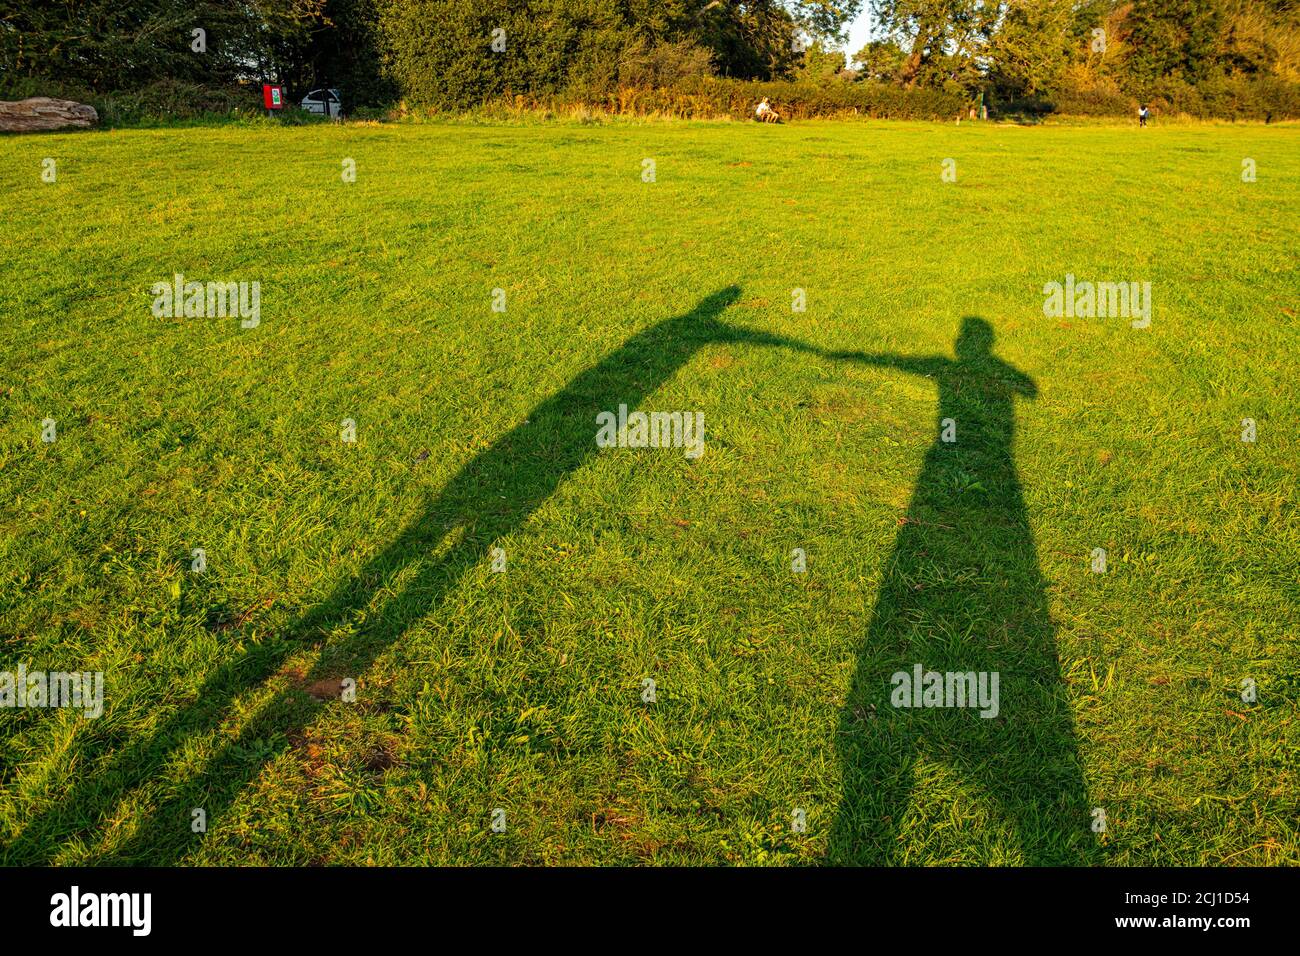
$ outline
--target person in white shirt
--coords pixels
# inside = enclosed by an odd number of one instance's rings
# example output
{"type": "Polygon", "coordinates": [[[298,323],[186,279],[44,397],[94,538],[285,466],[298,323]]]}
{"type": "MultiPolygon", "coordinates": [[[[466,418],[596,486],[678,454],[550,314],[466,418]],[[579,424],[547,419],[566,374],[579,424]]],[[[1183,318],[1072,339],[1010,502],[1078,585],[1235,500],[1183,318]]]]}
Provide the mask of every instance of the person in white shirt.
{"type": "Polygon", "coordinates": [[[780,119],[779,115],[770,105],[768,100],[765,96],[756,109],[756,119],[762,122],[780,123],[780,119]]]}

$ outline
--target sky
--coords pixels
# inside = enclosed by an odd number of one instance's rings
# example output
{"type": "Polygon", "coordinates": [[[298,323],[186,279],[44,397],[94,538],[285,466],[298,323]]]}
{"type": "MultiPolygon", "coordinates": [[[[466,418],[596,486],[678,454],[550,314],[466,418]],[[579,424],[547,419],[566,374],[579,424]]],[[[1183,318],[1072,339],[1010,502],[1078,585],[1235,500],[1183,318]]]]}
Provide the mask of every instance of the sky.
{"type": "Polygon", "coordinates": [[[870,20],[871,14],[868,4],[849,27],[849,42],[843,47],[847,58],[851,60],[852,56],[866,45],[870,37],[870,20]]]}

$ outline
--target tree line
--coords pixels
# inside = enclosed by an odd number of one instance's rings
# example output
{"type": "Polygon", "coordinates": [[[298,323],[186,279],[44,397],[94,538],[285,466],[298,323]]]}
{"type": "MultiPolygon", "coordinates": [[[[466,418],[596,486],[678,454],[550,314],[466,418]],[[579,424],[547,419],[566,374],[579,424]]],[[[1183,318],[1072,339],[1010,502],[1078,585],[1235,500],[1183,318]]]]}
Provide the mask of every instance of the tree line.
{"type": "Polygon", "coordinates": [[[798,82],[803,87],[869,83],[909,90],[931,90],[1003,104],[1072,96],[1147,98],[1178,89],[1213,89],[1233,81],[1300,88],[1300,0],[871,0],[874,40],[848,57],[838,51],[847,28],[868,0],[58,0],[0,0],[0,92],[37,89],[44,84],[105,94],[170,80],[217,87],[258,80],[283,82],[294,95],[314,86],[341,86],[352,104],[386,105],[398,101],[444,109],[462,109],[505,96],[605,97],[620,88],[669,88],[704,78],[798,82]]]}

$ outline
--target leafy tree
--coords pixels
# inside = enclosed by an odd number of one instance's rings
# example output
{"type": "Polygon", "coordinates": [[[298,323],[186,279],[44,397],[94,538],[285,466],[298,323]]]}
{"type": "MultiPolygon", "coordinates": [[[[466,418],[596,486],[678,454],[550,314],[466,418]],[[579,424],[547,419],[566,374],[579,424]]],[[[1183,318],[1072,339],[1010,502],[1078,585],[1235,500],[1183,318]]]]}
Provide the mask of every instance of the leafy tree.
{"type": "Polygon", "coordinates": [[[1204,0],[1136,0],[1127,21],[1130,31],[1127,40],[1128,50],[1125,63],[1127,77],[1134,88],[1147,88],[1158,79],[1167,78],[1196,82],[1215,72],[1218,35],[1223,23],[1223,10],[1217,3],[1204,0]]]}
{"type": "Polygon", "coordinates": [[[821,84],[837,81],[847,66],[846,58],[841,51],[827,48],[822,41],[816,40],[804,51],[802,60],[797,71],[797,78],[821,84]]]}
{"type": "Polygon", "coordinates": [[[1015,94],[1036,94],[1056,87],[1077,46],[1071,34],[1073,19],[1072,4],[1067,0],[1008,0],[1000,25],[989,44],[990,72],[994,84],[1015,94]]]}
{"type": "Polygon", "coordinates": [[[858,68],[858,79],[885,82],[893,82],[899,79],[907,53],[892,40],[873,40],[854,55],[853,60],[858,68]]]}
{"type": "Polygon", "coordinates": [[[1001,3],[986,3],[981,0],[877,0],[874,8],[877,19],[888,35],[902,42],[910,42],[910,49],[900,72],[900,81],[909,86],[920,82],[929,85],[978,84],[979,63],[989,39],[996,28],[1001,11],[1001,3]]]}
{"type": "Polygon", "coordinates": [[[856,18],[865,4],[862,0],[792,0],[788,4],[792,16],[799,25],[819,39],[843,39],[842,35],[846,25],[856,18]]]}
{"type": "Polygon", "coordinates": [[[775,0],[756,0],[745,2],[717,0],[706,5],[692,27],[699,30],[699,41],[713,50],[716,68],[721,75],[746,79],[770,79],[787,75],[797,64],[799,57],[795,43],[797,24],[787,8],[775,0]]]}
{"type": "Polygon", "coordinates": [[[375,0],[325,0],[321,16],[305,31],[282,37],[272,43],[272,57],[279,66],[279,78],[296,91],[322,87],[340,87],[347,104],[378,104],[392,100],[397,91],[383,76],[379,44],[378,15],[375,0]]]}
{"type": "MultiPolygon", "coordinates": [[[[242,78],[263,77],[289,83],[293,94],[308,86],[340,86],[350,103],[388,101],[396,97],[443,107],[468,107],[504,93],[601,95],[620,84],[667,86],[711,72],[736,79],[772,80],[797,77],[826,83],[843,69],[843,55],[831,48],[866,0],[0,0],[0,89],[131,91],[168,81],[175,90],[209,90],[242,78]],[[192,49],[194,29],[205,30],[203,52],[192,49]],[[807,37],[815,42],[807,49],[794,41],[807,37]]],[[[1241,102],[1242,78],[1269,84],[1269,104],[1286,104],[1290,84],[1300,83],[1300,0],[871,0],[876,20],[886,33],[858,52],[859,78],[968,96],[977,90],[1074,102],[1106,110],[1127,96],[1159,94],[1186,104],[1241,102]],[[1097,29],[1104,31],[1104,46],[1093,41],[1097,29]]]]}
{"type": "Polygon", "coordinates": [[[304,35],[320,18],[324,0],[250,0],[238,4],[213,0],[64,0],[60,4],[10,0],[0,0],[0,77],[39,78],[96,91],[134,89],[162,79],[215,83],[229,82],[269,59],[273,45],[287,38],[304,35]],[[202,29],[202,52],[196,51],[194,29],[202,29]]]}

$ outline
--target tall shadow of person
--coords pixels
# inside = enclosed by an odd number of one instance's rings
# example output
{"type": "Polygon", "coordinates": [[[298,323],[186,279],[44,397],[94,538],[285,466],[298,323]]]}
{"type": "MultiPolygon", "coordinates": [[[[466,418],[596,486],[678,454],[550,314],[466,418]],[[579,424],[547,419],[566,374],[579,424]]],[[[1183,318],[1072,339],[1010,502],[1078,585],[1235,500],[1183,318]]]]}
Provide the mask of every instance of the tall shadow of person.
{"type": "MultiPolygon", "coordinates": [[[[256,645],[212,673],[193,701],[162,722],[157,731],[134,740],[80,777],[66,796],[29,823],[13,844],[0,850],[0,862],[26,864],[49,861],[70,838],[93,846],[93,834],[125,793],[160,774],[191,737],[210,733],[228,719],[236,700],[269,680],[293,652],[319,647],[318,661],[302,683],[346,676],[358,677],[419,618],[435,610],[466,572],[487,562],[493,545],[521,527],[531,514],[596,452],[597,414],[625,404],[634,409],[707,344],[731,342],[809,348],[784,339],[727,325],[719,317],[741,292],[733,285],[704,298],[694,309],[636,334],[603,360],[575,376],[563,389],[535,406],[518,425],[466,463],[428,504],[421,515],[363,569],[282,632],[278,641],[256,645]]],[[[310,723],[323,705],[291,687],[275,694],[208,761],[201,773],[181,783],[147,813],[131,835],[96,862],[175,862],[192,846],[191,808],[204,808],[209,826],[214,826],[242,789],[310,723]]]]}
{"type": "MultiPolygon", "coordinates": [[[[10,865],[49,862],[67,841],[89,846],[128,792],[162,774],[191,738],[211,733],[230,717],[237,700],[269,680],[291,654],[309,648],[321,651],[304,684],[342,675],[359,677],[420,618],[434,611],[467,573],[486,562],[494,544],[517,530],[554,491],[596,453],[596,415],[624,404],[635,408],[708,344],[753,344],[913,371],[935,377],[941,386],[941,416],[957,419],[958,443],[931,450],[889,569],[840,728],[845,792],[831,838],[830,857],[839,862],[887,860],[919,744],[918,721],[883,734],[884,719],[861,725],[854,716],[893,668],[917,661],[939,670],[949,660],[976,671],[996,662],[1002,667],[1005,720],[956,723],[953,734],[927,736],[932,750],[978,772],[979,778],[1021,812],[1022,833],[1045,833],[1053,839],[1026,844],[1026,855],[1047,859],[1068,834],[1082,793],[1067,710],[1055,696],[1056,664],[1042,589],[1010,453],[1013,392],[1033,393],[1028,379],[988,355],[988,325],[970,319],[958,344],[958,359],[909,359],[822,350],[795,340],[728,325],[719,317],[741,292],[734,285],[705,298],[692,310],[642,331],[531,410],[522,422],[464,465],[394,542],[283,631],[278,640],[255,645],[213,671],[193,701],[97,764],[88,763],[64,797],[27,823],[19,837],[0,850],[0,861],[10,865]]],[[[214,827],[245,787],[327,706],[292,687],[275,693],[208,760],[200,772],[168,789],[127,838],[95,860],[100,863],[174,863],[194,846],[190,810],[201,806],[214,827]]]]}
{"type": "Polygon", "coordinates": [[[1013,454],[1016,397],[1036,397],[1033,380],[992,354],[993,331],[984,319],[966,317],[955,343],[956,359],[853,353],[834,356],[933,379],[939,390],[938,434],[924,461],[883,578],[840,721],[837,740],[843,771],[843,794],[829,836],[827,861],[845,864],[984,863],[1020,857],[1027,865],[1084,862],[1092,842],[1071,714],[1064,693],[1045,592],[1013,454]],[[998,706],[981,708],[893,706],[924,702],[923,690],[893,678],[901,672],[914,682],[916,664],[926,671],[998,674],[998,706]],[[953,796],[972,784],[993,810],[985,819],[961,820],[974,801],[953,796]]]}

